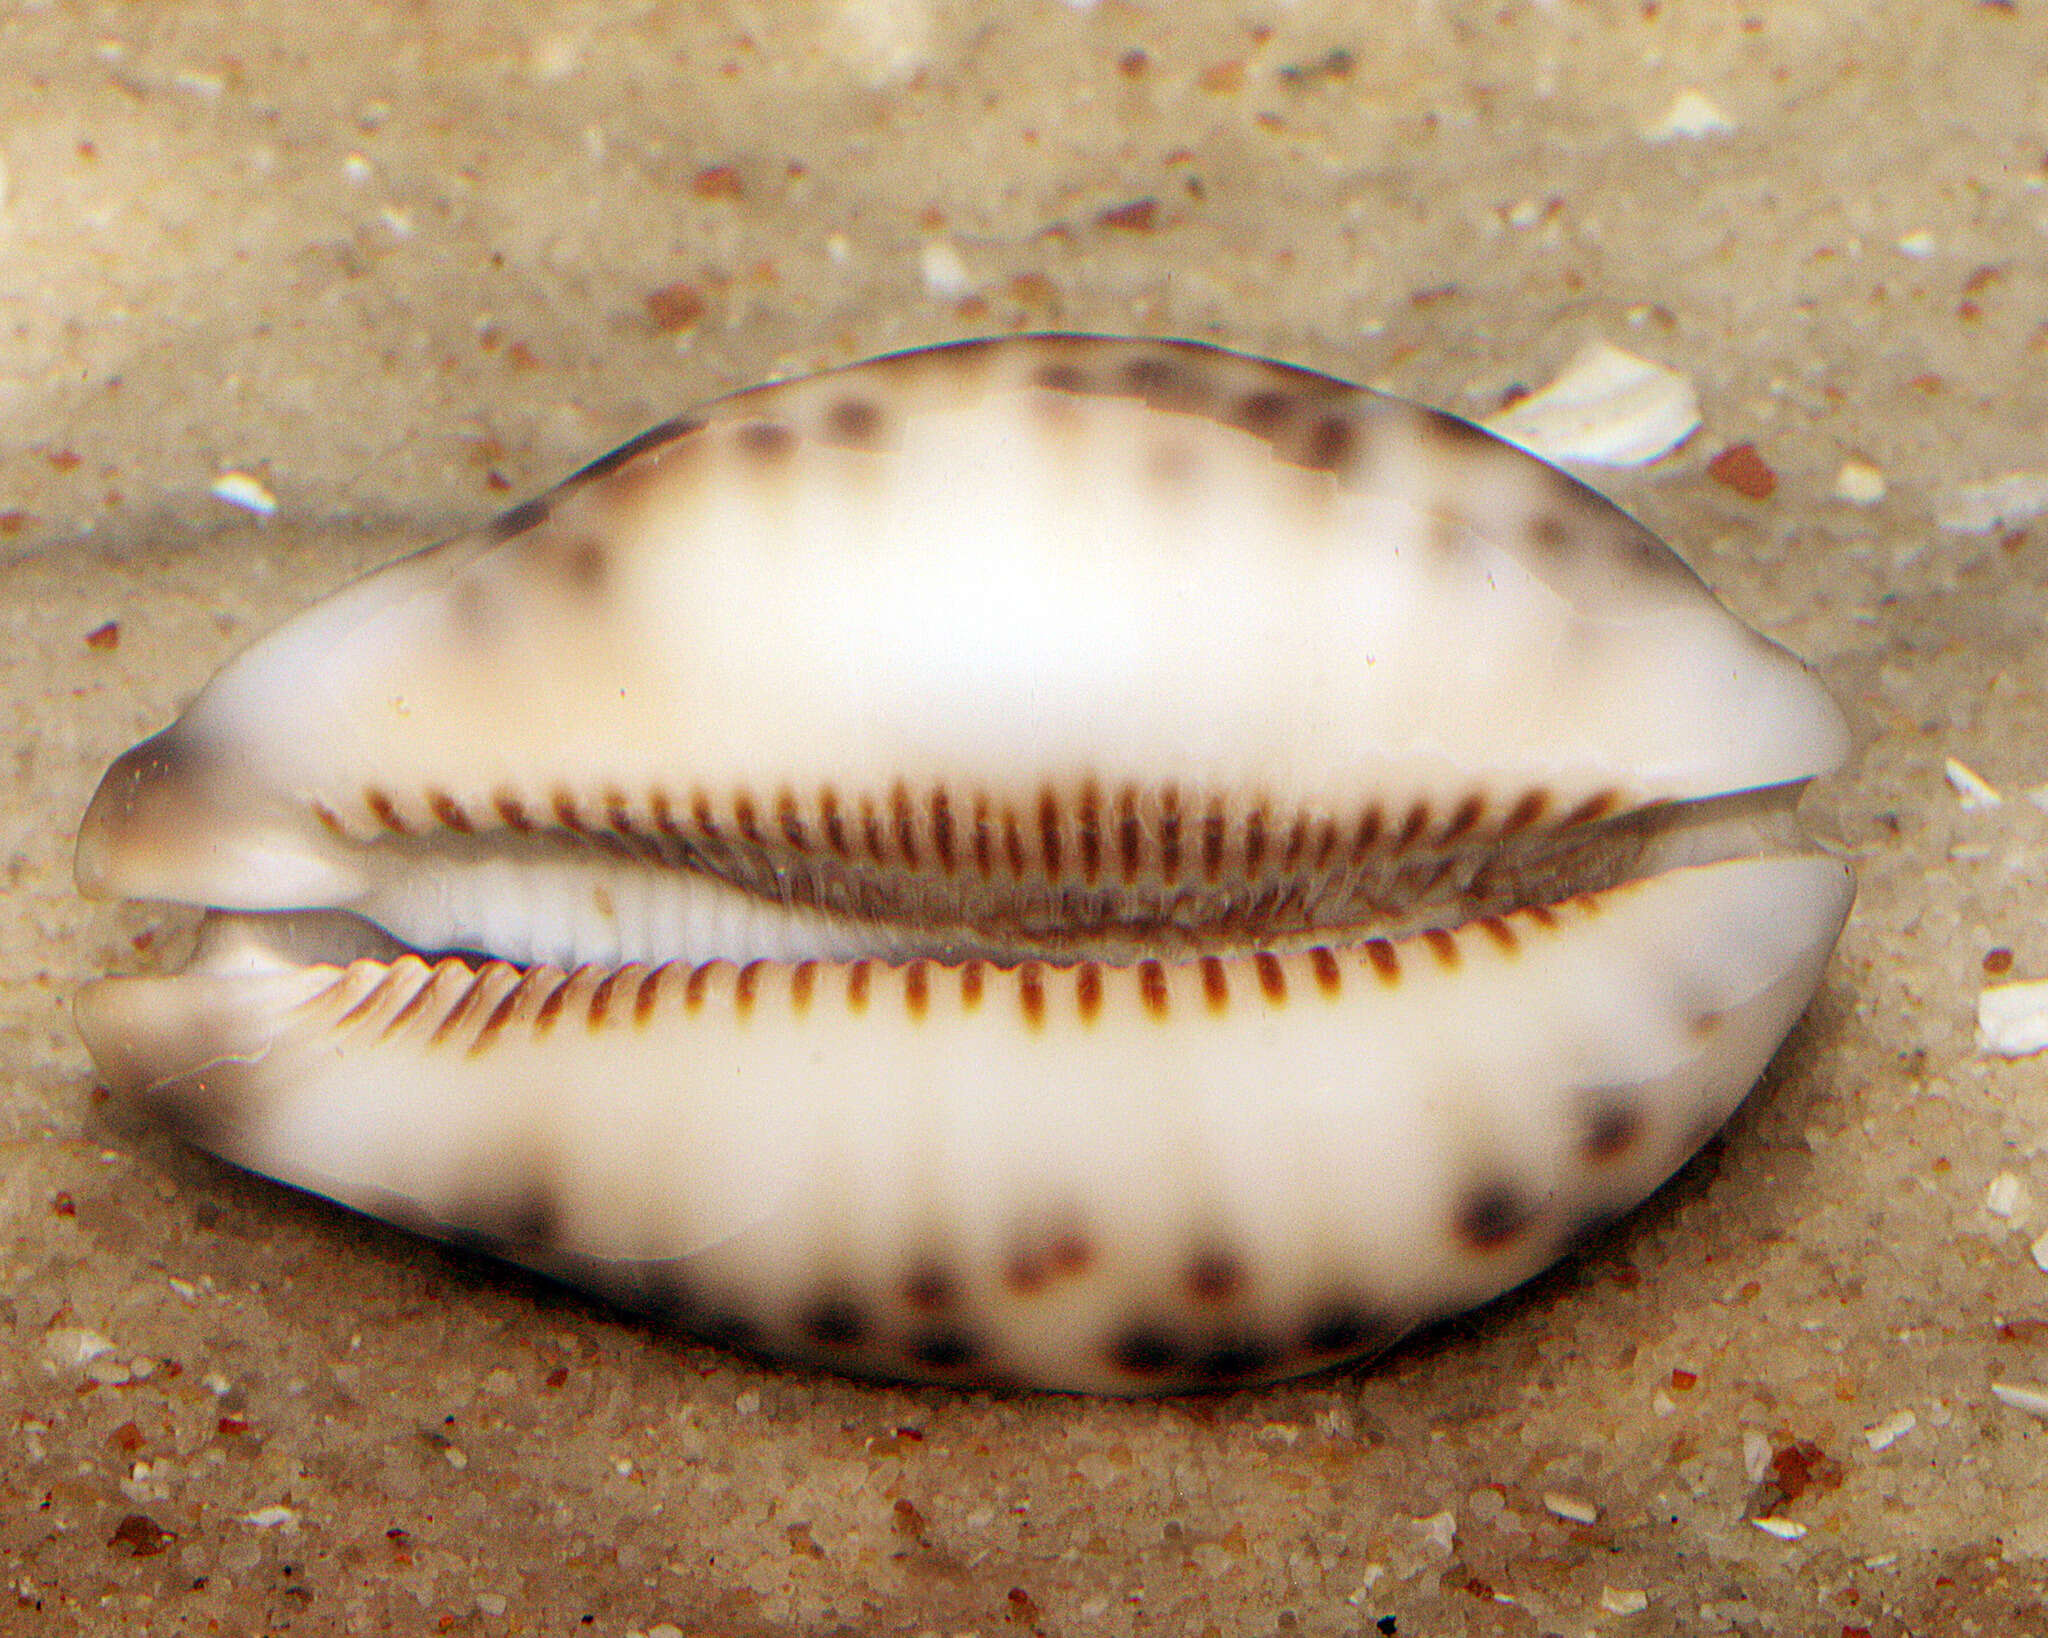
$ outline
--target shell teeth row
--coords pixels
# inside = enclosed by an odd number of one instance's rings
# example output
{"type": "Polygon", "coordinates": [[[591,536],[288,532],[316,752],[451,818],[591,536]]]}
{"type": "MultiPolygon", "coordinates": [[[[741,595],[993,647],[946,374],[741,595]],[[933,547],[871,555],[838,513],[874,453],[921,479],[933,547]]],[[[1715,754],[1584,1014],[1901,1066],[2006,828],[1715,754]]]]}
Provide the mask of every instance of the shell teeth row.
{"type": "Polygon", "coordinates": [[[409,1032],[429,1047],[454,1046],[473,1055],[485,1051],[510,1026],[544,1035],[569,1018],[591,1032],[626,1024],[641,1028],[673,1008],[686,1016],[714,1006],[743,1018],[777,1006],[794,1018],[829,1004],[857,1014],[891,1008],[914,1022],[944,1004],[965,1012],[1007,1007],[1025,1027],[1040,1028],[1054,1012],[1088,1024],[1107,1014],[1143,1016],[1162,1024],[1187,1009],[1222,1015],[1238,999],[1253,998],[1269,1009],[1309,995],[1334,1001],[1350,983],[1397,986],[1408,962],[1421,957],[1443,971],[1456,971],[1471,938],[1512,956],[1527,936],[1550,934],[1600,912],[1602,898],[1587,893],[1559,907],[1533,907],[1509,917],[1488,916],[1457,930],[1431,929],[1411,939],[1370,938],[1346,945],[1175,961],[1147,958],[1127,965],[1085,959],[1074,963],[857,959],[849,962],[751,960],[524,968],[496,959],[474,966],[458,957],[354,961],[305,1004],[307,1028],[372,1028],[381,1040],[409,1032]]]}
{"type": "Polygon", "coordinates": [[[381,787],[367,787],[347,814],[317,799],[310,810],[328,833],[356,845],[396,836],[563,833],[668,863],[734,844],[917,872],[1167,881],[1325,869],[1338,862],[1488,845],[1531,830],[1572,828],[1605,819],[1627,805],[1619,791],[1601,790],[1562,809],[1551,792],[1532,788],[1504,802],[1475,791],[1439,812],[1428,800],[1368,803],[1350,819],[1274,813],[1269,805],[1215,796],[1189,802],[1171,785],[1148,791],[1127,783],[1108,795],[1089,783],[1070,793],[1048,784],[1024,801],[937,786],[918,792],[899,782],[886,796],[843,797],[830,786],[805,799],[785,787],[765,801],[743,790],[715,798],[700,789],[679,797],[661,788],[636,796],[616,788],[585,796],[561,786],[539,797],[504,788],[464,799],[437,788],[404,795],[381,787]]]}

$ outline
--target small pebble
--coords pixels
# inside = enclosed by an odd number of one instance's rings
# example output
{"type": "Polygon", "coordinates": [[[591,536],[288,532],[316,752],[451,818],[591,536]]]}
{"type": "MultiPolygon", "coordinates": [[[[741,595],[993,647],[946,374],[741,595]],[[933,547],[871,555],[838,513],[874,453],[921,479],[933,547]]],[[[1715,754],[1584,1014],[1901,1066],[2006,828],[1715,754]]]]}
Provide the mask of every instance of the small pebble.
{"type": "Polygon", "coordinates": [[[1887,492],[1886,478],[1879,468],[1867,461],[1852,458],[1844,461],[1837,474],[1833,491],[1837,498],[1858,505],[1873,505],[1883,500],[1887,492]]]}
{"type": "Polygon", "coordinates": [[[1874,1453],[1885,1450],[1916,1428],[1919,1420],[1911,1410],[1900,1410],[1887,1417],[1874,1426],[1863,1430],[1863,1436],[1870,1450],[1874,1453]]]}
{"type": "Polygon", "coordinates": [[[1774,1517],[1765,1517],[1750,1520],[1755,1528],[1782,1541],[1795,1541],[1804,1537],[1808,1532],[1805,1525],[1793,1520],[1774,1517]]]}
{"type": "Polygon", "coordinates": [[[2048,1421],[2048,1392],[2036,1387],[1999,1383],[1992,1383],[1991,1388],[1992,1395],[2002,1404],[2048,1421]]]}
{"type": "Polygon", "coordinates": [[[1664,115],[1644,133],[1652,141],[1662,141],[1677,138],[1697,138],[1729,132],[1735,128],[1734,124],[1715,102],[1704,93],[1694,88],[1686,88],[1677,93],[1664,115]]]}
{"type": "Polygon", "coordinates": [[[209,490],[216,498],[265,518],[275,513],[278,504],[274,495],[257,477],[241,471],[229,471],[217,476],[209,490]]]}
{"type": "Polygon", "coordinates": [[[1649,1607],[1646,1592],[1638,1589],[1619,1589],[1609,1586],[1603,1586],[1599,1601],[1601,1609],[1607,1613],[1617,1615],[1629,1615],[1643,1612],[1649,1607]]]}
{"type": "Polygon", "coordinates": [[[2010,1171],[2002,1171],[1993,1178],[1987,1187],[1985,1197],[1985,1208],[1991,1215],[2008,1219],[2014,1217],[2021,1208],[2024,1195],[2024,1185],[2018,1175],[2010,1171]]]}
{"type": "Polygon", "coordinates": [[[1709,461],[1707,471],[1714,480],[1747,499],[1759,500],[1768,498],[1777,488],[1777,475],[1751,443],[1741,443],[1724,449],[1709,461]]]}
{"type": "Polygon", "coordinates": [[[1597,1507],[1589,1501],[1568,1493],[1549,1491],[1543,1494],[1542,1500],[1547,1511],[1560,1518],[1572,1522],[1589,1525],[1597,1521],[1599,1515],[1597,1507]]]}

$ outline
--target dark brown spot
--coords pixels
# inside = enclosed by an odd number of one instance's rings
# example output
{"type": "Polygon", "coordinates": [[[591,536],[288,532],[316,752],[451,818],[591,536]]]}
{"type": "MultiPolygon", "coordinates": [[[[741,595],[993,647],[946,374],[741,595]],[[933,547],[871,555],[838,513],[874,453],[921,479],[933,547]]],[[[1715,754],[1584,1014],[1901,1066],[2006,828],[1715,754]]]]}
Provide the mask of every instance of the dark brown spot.
{"type": "Polygon", "coordinates": [[[1271,441],[1279,437],[1295,414],[1298,401],[1290,395],[1276,390],[1266,389],[1247,394],[1233,406],[1227,418],[1231,423],[1254,435],[1271,441]]]}
{"type": "Polygon", "coordinates": [[[1180,1351],[1173,1339],[1162,1330],[1151,1326],[1140,1326],[1127,1331],[1111,1343],[1107,1352],[1110,1364],[1124,1374],[1136,1377],[1157,1377],[1172,1369],[1180,1360],[1180,1351]]]}
{"type": "Polygon", "coordinates": [[[793,454],[797,441],[795,432],[787,425],[777,422],[761,420],[744,423],[736,429],[735,438],[743,453],[761,464],[782,463],[793,454]]]}
{"type": "Polygon", "coordinates": [[[742,790],[735,793],[731,800],[735,828],[743,840],[757,849],[763,845],[756,806],[750,793],[742,790]]]}
{"type": "Polygon", "coordinates": [[[1358,441],[1358,426],[1354,420],[1343,414],[1326,414],[1318,417],[1309,429],[1303,444],[1301,464],[1313,470],[1337,472],[1350,467],[1358,441]]]}
{"type": "Polygon", "coordinates": [[[1192,1374],[1204,1381],[1214,1383],[1238,1381],[1267,1372],[1277,1363],[1278,1354],[1275,1348],[1255,1337],[1243,1334],[1231,1334],[1218,1339],[1198,1351],[1192,1362],[1192,1374]]]}
{"type": "Polygon", "coordinates": [[[337,814],[323,802],[316,800],[310,804],[312,813],[321,826],[335,836],[346,840],[348,834],[337,814]]]}
{"type": "Polygon", "coordinates": [[[1440,928],[1430,928],[1421,933],[1422,939],[1440,966],[1446,969],[1454,969],[1460,965],[1461,953],[1454,932],[1440,928]]]}
{"type": "Polygon", "coordinates": [[[1499,449],[1501,441],[1475,424],[1444,412],[1431,410],[1425,412],[1425,427],[1438,446],[1453,453],[1480,453],[1499,449]]]}
{"type": "Polygon", "coordinates": [[[1115,834],[1120,878],[1126,884],[1133,882],[1142,867],[1143,851],[1143,826],[1138,810],[1138,794],[1135,788],[1127,785],[1120,790],[1116,800],[1115,834]]]}
{"type": "Polygon", "coordinates": [[[861,834],[869,859],[876,864],[885,864],[888,859],[888,843],[884,828],[874,802],[870,797],[863,796],[858,803],[861,834]]]}
{"type": "Polygon", "coordinates": [[[1525,1232],[1535,1216],[1534,1207],[1512,1186],[1499,1181],[1482,1184],[1470,1194],[1458,1210],[1453,1225],[1456,1236],[1469,1250],[1488,1254],[1501,1251],[1525,1232]]]}
{"type": "Polygon", "coordinates": [[[547,498],[534,498],[515,506],[499,515],[489,526],[487,532],[495,541],[503,542],[527,533],[543,524],[550,515],[550,506],[547,498]]]}
{"type": "Polygon", "coordinates": [[[1296,819],[1290,830],[1281,858],[1280,869],[1284,874],[1292,874],[1298,869],[1307,848],[1310,831],[1310,820],[1306,814],[1300,814],[1296,819]]]}
{"type": "Polygon", "coordinates": [[[1099,1013],[1102,1000],[1102,977],[1099,965],[1093,961],[1085,961],[1076,970],[1076,1003],[1083,1022],[1093,1022],[1099,1013]]]}
{"type": "MultiPolygon", "coordinates": [[[[429,974],[419,983],[405,1002],[387,1022],[382,1033],[384,1038],[390,1038],[424,1015],[424,1010],[434,993],[433,974],[429,974]]],[[[441,964],[445,967],[462,965],[451,958],[450,962],[441,964]]],[[[437,973],[442,969],[437,967],[433,972],[437,973]]]]}
{"type": "Polygon", "coordinates": [[[759,1323],[751,1317],[731,1310],[711,1310],[695,1320],[692,1327],[698,1336],[716,1346],[741,1352],[760,1352],[764,1338],[759,1323]]]}
{"type": "Polygon", "coordinates": [[[637,986],[632,1011],[632,1021],[636,1027],[644,1029],[652,1017],[658,1003],[661,986],[672,964],[663,963],[646,972],[637,986]]]}
{"type": "Polygon", "coordinates": [[[1363,943],[1363,952],[1374,969],[1376,976],[1382,983],[1391,984],[1398,982],[1401,970],[1398,952],[1392,942],[1384,938],[1372,938],[1363,943]]]}
{"type": "Polygon", "coordinates": [[[1241,1294],[1246,1284],[1246,1274],[1241,1262],[1229,1252],[1213,1248],[1196,1255],[1187,1270],[1183,1281],[1191,1298],[1200,1303],[1217,1304],[1228,1302],[1241,1294]]]}
{"type": "Polygon", "coordinates": [[[1154,958],[1146,958],[1138,963],[1137,973],[1141,1002],[1149,1016],[1158,1021],[1167,1018],[1169,1007],[1169,995],[1167,979],[1162,963],[1154,958]]]}
{"type": "Polygon", "coordinates": [[[959,967],[960,996],[963,1010],[971,1011],[978,1007],[982,999],[985,985],[985,963],[978,959],[971,959],[959,967]]]}
{"type": "Polygon", "coordinates": [[[927,1014],[929,1003],[929,962],[922,958],[911,962],[904,970],[904,995],[906,1007],[914,1019],[921,1019],[927,1014]]]}
{"type": "Polygon", "coordinates": [[[1541,905],[1526,906],[1522,913],[1544,930],[1554,930],[1557,925],[1557,917],[1549,907],[1541,905]]]}
{"type": "Polygon", "coordinates": [[[1392,851],[1397,854],[1404,852],[1423,835],[1429,823],[1430,809],[1426,801],[1416,801],[1392,842],[1392,851]]]}
{"type": "MultiPolygon", "coordinates": [[[[687,416],[679,416],[647,429],[573,474],[563,486],[587,484],[608,475],[643,453],[700,431],[704,422],[687,416]]],[[[516,508],[505,516],[507,521],[525,508],[516,508]]]]}
{"type": "Polygon", "coordinates": [[[1164,355],[1144,355],[1129,360],[1119,373],[1126,388],[1154,409],[1190,414],[1203,408],[1209,401],[1209,384],[1203,376],[1178,360],[1164,355]]]}
{"type": "Polygon", "coordinates": [[[808,1010],[813,996],[818,968],[817,961],[807,959],[799,962],[791,971],[789,985],[789,996],[792,1009],[800,1015],[808,1010]]]}
{"type": "Polygon", "coordinates": [[[935,1263],[926,1262],[914,1267],[904,1278],[900,1288],[903,1299],[908,1306],[922,1313],[936,1313],[952,1308],[959,1299],[958,1283],[947,1270],[935,1263]]]}
{"type": "Polygon", "coordinates": [[[1511,953],[1518,948],[1519,940],[1512,927],[1499,916],[1488,916],[1480,919],[1479,926],[1502,952],[1511,953]]]}
{"type": "Polygon", "coordinates": [[[1571,544],[1571,531],[1563,519],[1554,513],[1542,512],[1531,519],[1529,529],[1530,542],[1545,556],[1563,556],[1571,544]]]}
{"type": "Polygon", "coordinates": [[[1260,988],[1269,1003],[1278,1004],[1285,1001],[1287,986],[1283,964],[1278,956],[1268,951],[1260,951],[1253,956],[1253,962],[1260,988]]]}
{"type": "Polygon", "coordinates": [[[1327,997],[1334,998],[1341,992],[1341,970],[1335,954],[1328,947],[1318,946],[1308,951],[1308,958],[1314,978],[1321,992],[1327,997]]]}
{"type": "Polygon", "coordinates": [[[1045,1254],[1050,1270],[1063,1277],[1075,1277],[1086,1271],[1094,1261],[1094,1247],[1084,1234],[1073,1227],[1055,1232],[1047,1242],[1045,1254]]]}
{"type": "Polygon", "coordinates": [[[948,1372],[966,1369],[975,1365],[981,1357],[981,1350],[971,1336],[962,1330],[949,1327],[920,1334],[911,1341],[908,1352],[910,1358],[916,1365],[931,1370],[948,1372]]]}
{"type": "Polygon", "coordinates": [[[1595,1102],[1584,1118],[1580,1144],[1581,1155],[1589,1164],[1600,1165],[1619,1159],[1637,1146],[1644,1135],[1646,1124],[1641,1111],[1629,1104],[1616,1100],[1603,1099],[1595,1102]]]}
{"type": "Polygon", "coordinates": [[[856,1013],[864,1011],[868,1003],[872,979],[873,964],[871,960],[864,958],[853,962],[847,969],[846,1001],[849,1010],[856,1013]]]}
{"type": "Polygon", "coordinates": [[[1302,1348],[1309,1353],[1327,1356],[1352,1355],[1384,1348],[1396,1335],[1396,1327],[1366,1307],[1342,1301],[1332,1301],[1311,1312],[1302,1335],[1302,1348]]]}
{"type": "Polygon", "coordinates": [[[1036,961],[1027,961],[1018,968],[1016,974],[1020,1004],[1027,1024],[1035,1030],[1043,1025],[1045,1013],[1045,1001],[1042,965],[1036,961]]]}
{"type": "Polygon", "coordinates": [[[799,1323],[803,1337],[816,1345],[833,1348],[846,1348],[859,1345],[866,1337],[868,1328],[865,1318],[856,1304],[844,1295],[831,1295],[819,1299],[805,1312],[799,1323]]]}
{"type": "Polygon", "coordinates": [[[592,538],[586,537],[564,546],[555,560],[562,580],[578,595],[593,595],[605,582],[608,558],[604,545],[592,538]]]}
{"type": "Polygon", "coordinates": [[[722,833],[714,816],[708,795],[701,791],[693,793],[691,815],[697,834],[709,842],[716,842],[722,833]]]}
{"type": "Polygon", "coordinates": [[[882,445],[886,418],[880,406],[870,399],[850,397],[838,401],[829,408],[825,417],[825,434],[827,441],[846,447],[863,450],[877,449],[882,445]]]}
{"type": "Polygon", "coordinates": [[[1058,362],[1041,366],[1033,372],[1032,381],[1035,386],[1046,391],[1069,395],[1082,394],[1091,391],[1091,381],[1086,372],[1072,363],[1058,362]]]}
{"type": "Polygon", "coordinates": [[[1227,1007],[1229,996],[1227,972],[1223,962],[1215,956],[1203,956],[1199,962],[1205,999],[1211,1012],[1220,1013],[1227,1007]]]}
{"type": "Polygon", "coordinates": [[[1101,860],[1100,796],[1095,784],[1091,781],[1082,786],[1077,807],[1076,828],[1078,849],[1081,859],[1084,878],[1091,885],[1099,879],[1101,860]]]}
{"type": "Polygon", "coordinates": [[[389,793],[377,787],[368,787],[364,794],[365,805],[377,821],[387,829],[397,834],[407,834],[407,826],[403,817],[399,814],[389,793]]]}

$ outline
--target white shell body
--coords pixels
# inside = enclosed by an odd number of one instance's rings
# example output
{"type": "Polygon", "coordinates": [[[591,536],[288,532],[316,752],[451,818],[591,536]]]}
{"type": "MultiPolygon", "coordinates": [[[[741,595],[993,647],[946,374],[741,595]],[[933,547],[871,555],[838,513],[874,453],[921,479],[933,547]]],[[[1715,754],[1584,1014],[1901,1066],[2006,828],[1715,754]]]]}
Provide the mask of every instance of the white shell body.
{"type": "Polygon", "coordinates": [[[1846,870],[1804,846],[1789,815],[1799,785],[1842,759],[1842,719],[1798,663],[1731,618],[1662,544],[1572,480],[1457,421],[1294,369],[1188,344],[1040,336],[932,350],[738,395],[649,435],[495,526],[397,562],[303,615],[226,667],[177,724],[115,764],[80,831],[84,888],[221,909],[186,973],[106,980],[81,998],[80,1022],[103,1073],[236,1162],[420,1229],[463,1239],[746,1345],[875,1373],[1125,1391],[1258,1379],[1360,1353],[1517,1283],[1660,1183],[1737,1104],[1815,988],[1852,896],[1846,870]]]}

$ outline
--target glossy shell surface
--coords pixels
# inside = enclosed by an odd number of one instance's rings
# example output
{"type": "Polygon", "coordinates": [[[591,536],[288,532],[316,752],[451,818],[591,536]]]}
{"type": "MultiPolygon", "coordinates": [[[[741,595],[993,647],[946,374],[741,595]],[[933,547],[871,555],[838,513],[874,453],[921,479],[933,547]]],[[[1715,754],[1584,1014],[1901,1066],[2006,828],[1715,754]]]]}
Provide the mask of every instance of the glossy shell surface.
{"type": "Polygon", "coordinates": [[[105,979],[80,998],[80,1023],[104,1076],[234,1162],[428,1232],[467,1241],[743,1346],[879,1374],[1129,1392],[1261,1380],[1361,1354],[1517,1283],[1654,1188],[1728,1115],[1812,995],[1850,902],[1847,871],[1806,844],[1790,811],[1800,786],[1845,754],[1841,716],[1799,663],[1733,619],[1665,546],[1588,489],[1457,420],[1296,369],[1193,344],[1052,335],[937,348],[735,395],[650,433],[493,525],[398,561],[295,619],[227,666],[176,724],[114,764],[80,829],[81,886],[213,911],[183,972],[105,979]]]}

